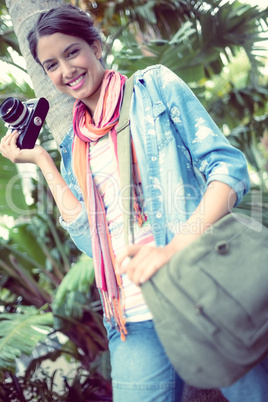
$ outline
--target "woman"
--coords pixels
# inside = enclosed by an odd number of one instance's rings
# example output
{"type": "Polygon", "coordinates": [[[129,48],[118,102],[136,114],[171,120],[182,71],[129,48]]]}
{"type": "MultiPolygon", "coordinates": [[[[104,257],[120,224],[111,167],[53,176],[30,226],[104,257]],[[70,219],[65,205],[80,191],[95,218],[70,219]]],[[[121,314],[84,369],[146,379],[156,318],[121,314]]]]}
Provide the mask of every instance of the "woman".
{"type": "Polygon", "coordinates": [[[41,15],[28,37],[31,52],[34,58],[42,67],[58,90],[77,99],[73,113],[73,126],[60,145],[62,156],[61,176],[48,154],[40,145],[31,150],[21,150],[16,146],[17,132],[8,133],[1,141],[0,152],[15,163],[30,162],[38,165],[46,178],[61,214],[60,222],[69,232],[78,248],[94,259],[96,283],[100,291],[111,356],[114,401],[179,401],[182,395],[183,383],[170,364],[155,332],[151,314],[143,299],[140,286],[168,261],[172,255],[190,243],[207,228],[237,205],[250,186],[245,159],[242,154],[230,145],[186,85],[168,69],[162,66],[155,66],[136,72],[130,110],[130,123],[132,142],[134,188],[133,192],[134,240],[130,246],[124,248],[123,221],[121,202],[122,189],[119,180],[116,130],[122,101],[125,77],[115,71],[105,69],[102,60],[102,49],[100,36],[88,15],[75,7],[66,4],[41,15]]]}

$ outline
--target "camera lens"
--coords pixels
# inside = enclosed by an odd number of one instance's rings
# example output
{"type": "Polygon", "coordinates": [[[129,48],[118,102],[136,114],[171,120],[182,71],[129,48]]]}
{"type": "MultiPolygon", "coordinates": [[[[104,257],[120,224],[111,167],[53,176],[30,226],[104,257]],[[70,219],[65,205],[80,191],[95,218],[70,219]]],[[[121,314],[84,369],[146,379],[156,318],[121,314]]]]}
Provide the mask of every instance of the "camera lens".
{"type": "Polygon", "coordinates": [[[9,97],[1,104],[0,109],[0,116],[3,120],[6,123],[13,126],[15,128],[18,126],[22,125],[25,120],[27,119],[28,115],[28,110],[27,108],[22,102],[15,98],[11,97],[9,97]]]}

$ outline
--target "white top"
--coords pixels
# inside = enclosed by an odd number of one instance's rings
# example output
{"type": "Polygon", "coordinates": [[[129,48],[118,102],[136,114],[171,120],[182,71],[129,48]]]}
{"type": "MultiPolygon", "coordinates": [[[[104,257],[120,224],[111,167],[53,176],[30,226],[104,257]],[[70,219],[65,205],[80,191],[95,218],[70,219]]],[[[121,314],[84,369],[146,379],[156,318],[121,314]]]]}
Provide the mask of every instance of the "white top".
{"type": "MultiPolygon", "coordinates": [[[[124,229],[123,216],[121,207],[120,190],[120,184],[115,155],[110,151],[114,148],[110,146],[110,142],[107,134],[103,137],[90,145],[90,166],[94,181],[101,196],[105,207],[107,223],[111,238],[112,245],[115,256],[124,248],[124,229]]],[[[128,278],[127,274],[123,274],[122,277],[124,297],[124,310],[127,323],[132,322],[143,321],[152,319],[152,316],[145,302],[140,289],[128,278]]],[[[149,222],[147,221],[141,227],[134,221],[134,238],[135,244],[141,244],[154,245],[154,240],[149,222]]]]}

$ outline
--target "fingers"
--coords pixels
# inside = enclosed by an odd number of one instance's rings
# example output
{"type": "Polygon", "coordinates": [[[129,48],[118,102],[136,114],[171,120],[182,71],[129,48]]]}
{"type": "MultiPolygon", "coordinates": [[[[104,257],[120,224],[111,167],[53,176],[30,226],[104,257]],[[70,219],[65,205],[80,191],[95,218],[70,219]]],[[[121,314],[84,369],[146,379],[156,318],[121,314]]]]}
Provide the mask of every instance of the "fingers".
{"type": "Polygon", "coordinates": [[[19,132],[16,130],[12,131],[8,131],[5,136],[1,139],[0,146],[0,151],[3,156],[9,159],[13,162],[15,162],[15,158],[17,153],[18,153],[19,149],[17,146],[17,140],[19,136],[19,132]]]}
{"type": "Polygon", "coordinates": [[[11,131],[10,130],[5,134],[6,135],[2,137],[1,142],[1,148],[5,149],[4,148],[9,146],[12,145],[16,144],[17,139],[19,136],[19,132],[17,130],[11,131]]]}
{"type": "MultiPolygon", "coordinates": [[[[122,264],[126,264],[126,260],[124,263],[124,261],[127,257],[131,257],[135,255],[139,250],[142,247],[138,245],[129,245],[123,249],[121,253],[118,254],[116,260],[116,264],[115,268],[119,270],[122,264]]],[[[131,258],[128,258],[128,262],[130,259],[131,258]]]]}
{"type": "Polygon", "coordinates": [[[146,246],[133,245],[124,249],[122,253],[118,256],[116,264],[116,273],[119,274],[127,273],[127,274],[131,281],[135,283],[138,286],[146,281],[169,260],[169,256],[166,252],[165,248],[146,246]]]}

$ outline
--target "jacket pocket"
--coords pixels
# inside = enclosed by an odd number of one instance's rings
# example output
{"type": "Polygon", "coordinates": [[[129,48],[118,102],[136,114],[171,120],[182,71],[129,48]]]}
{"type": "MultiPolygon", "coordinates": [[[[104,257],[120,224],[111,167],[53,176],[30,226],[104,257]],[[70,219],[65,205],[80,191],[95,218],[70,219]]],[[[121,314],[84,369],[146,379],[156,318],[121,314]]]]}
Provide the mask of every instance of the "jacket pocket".
{"type": "Polygon", "coordinates": [[[153,115],[155,128],[155,132],[157,139],[157,145],[159,149],[166,147],[169,142],[173,139],[172,126],[170,121],[168,112],[166,106],[160,101],[159,101],[153,105],[153,115]]]}

